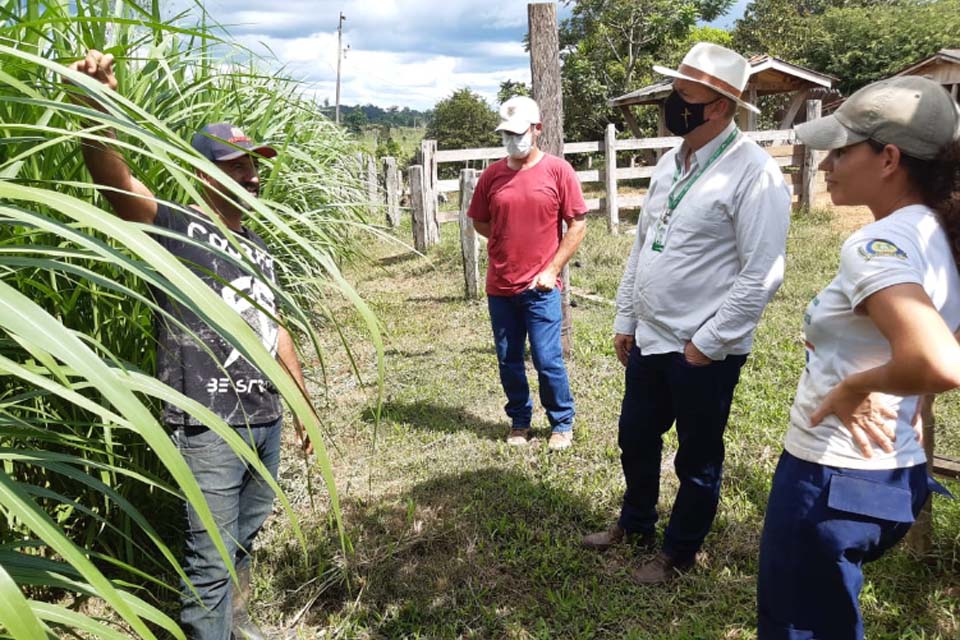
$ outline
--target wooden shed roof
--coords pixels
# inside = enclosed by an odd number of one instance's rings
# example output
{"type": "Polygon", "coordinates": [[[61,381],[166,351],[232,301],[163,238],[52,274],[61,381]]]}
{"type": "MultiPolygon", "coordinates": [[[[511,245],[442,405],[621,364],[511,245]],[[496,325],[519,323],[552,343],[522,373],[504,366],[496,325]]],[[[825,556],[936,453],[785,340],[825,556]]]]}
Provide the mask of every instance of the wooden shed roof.
{"type": "Polygon", "coordinates": [[[916,75],[918,71],[931,64],[937,63],[960,64],[960,49],[954,48],[944,48],[933,55],[920,61],[913,63],[897,72],[891,75],[892,77],[908,75],[916,75]]]}
{"type": "MultiPolygon", "coordinates": [[[[792,92],[800,90],[822,87],[831,88],[837,79],[832,76],[811,70],[769,55],[761,55],[750,58],[751,71],[745,93],[755,89],[757,95],[763,95],[792,92]]],[[[610,107],[621,107],[633,105],[655,104],[665,99],[671,89],[672,79],[666,79],[607,101],[610,107]]]]}

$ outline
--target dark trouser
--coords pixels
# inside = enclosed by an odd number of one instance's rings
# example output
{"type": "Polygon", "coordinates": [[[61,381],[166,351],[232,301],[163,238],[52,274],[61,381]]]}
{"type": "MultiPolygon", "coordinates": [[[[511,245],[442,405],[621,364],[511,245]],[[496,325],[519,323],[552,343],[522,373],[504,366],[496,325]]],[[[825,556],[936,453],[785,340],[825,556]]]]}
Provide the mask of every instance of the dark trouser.
{"type": "Polygon", "coordinates": [[[572,429],[575,411],[561,346],[561,295],[558,289],[543,292],[531,289],[513,296],[488,296],[488,305],[493,331],[501,381],[507,400],[505,410],[512,423],[512,429],[524,429],[530,426],[533,407],[526,375],[524,356],[528,336],[532,360],[538,373],[540,400],[553,431],[568,431],[572,429]]]}
{"type": "MultiPolygon", "coordinates": [[[[274,492],[260,476],[235,455],[227,443],[214,432],[202,427],[176,427],[173,438],[195,477],[218,525],[225,545],[238,571],[247,566],[255,537],[272,509],[274,492]]],[[[195,640],[230,640],[232,621],[231,580],[227,567],[194,509],[187,504],[186,514],[184,570],[197,595],[185,582],[182,586],[181,611],[181,625],[188,638],[195,640]]],[[[277,477],[280,455],[281,420],[261,425],[235,427],[237,431],[258,455],[273,477],[277,477]]]]}
{"type": "Polygon", "coordinates": [[[861,640],[864,633],[858,598],[863,583],[862,564],[877,559],[904,536],[932,490],[945,491],[929,478],[925,464],[894,470],[861,470],[830,467],[802,460],[784,451],[774,475],[761,542],[758,581],[758,634],[760,640],[861,640]]]}
{"type": "Polygon", "coordinates": [[[662,436],[676,422],[679,445],[674,464],[680,485],[665,534],[663,551],[672,557],[681,560],[692,558],[701,546],[712,524],[718,505],[725,451],[723,438],[734,391],[747,355],[734,355],[701,367],[688,364],[680,352],[645,356],[635,346],[630,353],[625,375],[626,383],[619,424],[619,443],[626,486],[619,523],[629,533],[652,532],[658,519],[656,508],[659,496],[662,436]]]}

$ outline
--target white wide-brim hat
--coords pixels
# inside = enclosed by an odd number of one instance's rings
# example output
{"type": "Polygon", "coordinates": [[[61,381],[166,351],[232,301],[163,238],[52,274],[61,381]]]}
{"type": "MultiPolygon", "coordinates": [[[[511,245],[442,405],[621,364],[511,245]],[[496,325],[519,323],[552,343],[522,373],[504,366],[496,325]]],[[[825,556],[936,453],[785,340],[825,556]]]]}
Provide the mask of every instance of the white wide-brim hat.
{"type": "Polygon", "coordinates": [[[655,72],[671,77],[683,79],[699,83],[733,100],[740,106],[758,114],[761,109],[741,99],[750,75],[750,64],[743,56],[729,49],[712,43],[700,42],[693,46],[683,59],[677,70],[672,70],[659,65],[652,66],[655,72]]]}

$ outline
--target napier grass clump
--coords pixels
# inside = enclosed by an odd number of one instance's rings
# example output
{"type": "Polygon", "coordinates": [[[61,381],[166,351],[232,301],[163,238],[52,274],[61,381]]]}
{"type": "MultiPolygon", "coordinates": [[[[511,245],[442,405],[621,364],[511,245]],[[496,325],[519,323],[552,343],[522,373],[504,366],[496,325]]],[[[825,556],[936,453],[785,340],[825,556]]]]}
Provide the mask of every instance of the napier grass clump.
{"type": "Polygon", "coordinates": [[[328,295],[345,296],[355,304],[380,352],[376,320],[340,274],[337,265],[356,255],[355,232],[364,227],[362,185],[353,177],[351,144],[294,82],[230,42],[226,32],[210,22],[200,6],[164,20],[157,1],[48,2],[12,0],[0,3],[0,445],[0,637],[45,638],[71,628],[102,637],[184,637],[169,614],[154,603],[172,601],[181,572],[166,528],[182,497],[191,501],[214,532],[212,517],[191,474],[157,418],[160,401],[177,403],[219,432],[274,485],[298,536],[296,517],[282,493],[247,446],[210,413],[154,380],[153,287],[201,316],[245,356],[259,365],[307,428],[317,448],[317,462],[338,519],[339,509],[318,419],[284,371],[236,313],[136,225],[120,222],[91,186],[79,150],[85,140],[103,140],[106,129],[117,131],[117,145],[136,175],[160,198],[182,204],[200,201],[195,171],[217,171],[188,146],[189,136],[206,122],[232,121],[281,150],[277,160],[262,165],[262,199],[250,202],[249,221],[274,251],[281,285],[276,292],[281,319],[324,357],[314,327],[337,324],[322,302],[328,295]],[[119,91],[114,93],[64,68],[90,48],[105,50],[118,58],[119,91]],[[78,612],[73,599],[90,595],[111,622],[78,612]],[[92,96],[104,107],[101,112],[70,99],[73,92],[92,96]]]}

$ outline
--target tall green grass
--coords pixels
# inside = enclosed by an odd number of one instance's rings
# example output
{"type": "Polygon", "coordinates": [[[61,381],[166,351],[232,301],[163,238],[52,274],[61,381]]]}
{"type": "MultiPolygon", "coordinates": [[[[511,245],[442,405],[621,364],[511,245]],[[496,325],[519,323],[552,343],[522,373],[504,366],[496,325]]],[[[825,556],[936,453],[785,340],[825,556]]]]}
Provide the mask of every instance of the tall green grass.
{"type": "MultiPolygon", "coordinates": [[[[209,412],[153,379],[155,348],[151,317],[159,312],[147,290],[148,283],[203,318],[268,376],[309,431],[336,516],[340,510],[319,420],[298,389],[239,315],[136,225],[120,222],[90,184],[79,152],[82,141],[104,141],[107,127],[119,133],[117,144],[138,177],[160,198],[182,204],[200,201],[196,170],[229,181],[188,146],[189,136],[206,122],[230,121],[277,147],[281,154],[262,169],[263,199],[253,200],[238,186],[230,188],[236,198],[250,201],[249,223],[266,239],[278,261],[280,314],[292,332],[306,337],[320,357],[324,354],[313,327],[337,325],[322,303],[330,294],[352,299],[381,352],[376,320],[338,271],[337,264],[357,251],[352,238],[363,223],[361,186],[350,168],[351,144],[300,91],[295,82],[269,71],[252,54],[234,47],[200,7],[164,22],[157,0],[36,1],[0,0],[0,545],[0,637],[45,638],[71,628],[100,637],[154,637],[158,630],[183,638],[172,618],[152,604],[154,592],[172,600],[180,567],[156,519],[180,497],[191,501],[216,537],[213,520],[196,483],[156,416],[161,401],[176,403],[218,432],[266,478],[270,476],[242,440],[209,412]],[[88,48],[106,50],[118,59],[119,92],[107,92],[97,82],[64,69],[88,48]],[[70,594],[99,598],[110,612],[110,624],[67,607],[70,594]],[[103,112],[70,101],[71,91],[95,97],[103,112]]],[[[270,479],[297,531],[294,515],[277,485],[270,479]]]]}

